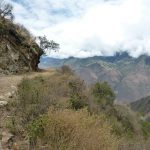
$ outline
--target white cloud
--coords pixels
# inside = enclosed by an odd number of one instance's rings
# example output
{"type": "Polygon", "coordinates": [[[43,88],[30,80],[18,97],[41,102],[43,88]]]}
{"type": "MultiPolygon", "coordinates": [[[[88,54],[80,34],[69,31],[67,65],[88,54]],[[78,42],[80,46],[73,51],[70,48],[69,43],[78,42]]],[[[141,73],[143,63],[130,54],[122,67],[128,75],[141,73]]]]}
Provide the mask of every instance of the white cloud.
{"type": "Polygon", "coordinates": [[[42,0],[22,0],[23,4],[19,0],[19,3],[14,0],[7,0],[12,2],[14,6],[14,12],[16,17],[16,21],[25,25],[35,35],[46,35],[50,39],[52,39],[59,43],[61,48],[59,53],[50,53],[51,56],[60,57],[74,56],[77,57],[86,57],[96,55],[113,55],[117,51],[128,51],[132,56],[136,57],[142,54],[150,54],[150,29],[149,31],[150,23],[150,9],[149,11],[150,4],[149,0],[95,0],[42,0]]]}

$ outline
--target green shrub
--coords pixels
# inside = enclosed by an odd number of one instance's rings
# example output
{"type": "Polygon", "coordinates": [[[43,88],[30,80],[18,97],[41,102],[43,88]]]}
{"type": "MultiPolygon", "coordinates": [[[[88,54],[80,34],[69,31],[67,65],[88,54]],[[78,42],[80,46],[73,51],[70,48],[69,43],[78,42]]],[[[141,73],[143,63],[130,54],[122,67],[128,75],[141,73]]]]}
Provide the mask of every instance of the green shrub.
{"type": "Polygon", "coordinates": [[[69,88],[70,94],[69,92],[70,97],[69,101],[70,101],[71,108],[75,109],[76,110],[83,108],[86,106],[87,106],[87,98],[84,93],[85,87],[84,82],[78,79],[76,79],[74,80],[69,82],[69,88]]]}
{"type": "Polygon", "coordinates": [[[107,82],[103,82],[101,83],[97,83],[93,86],[92,90],[92,94],[95,98],[98,103],[103,106],[108,105],[112,105],[115,99],[115,95],[113,91],[109,85],[108,86],[107,82]]]}
{"type": "Polygon", "coordinates": [[[146,121],[142,122],[142,129],[143,133],[146,138],[150,138],[150,122],[149,121],[146,121]]]}
{"type": "Polygon", "coordinates": [[[46,125],[45,123],[47,122],[44,120],[47,120],[47,116],[46,115],[44,116],[45,115],[38,117],[40,118],[35,119],[30,123],[29,124],[27,128],[27,130],[29,134],[28,134],[30,142],[30,146],[32,147],[36,146],[36,141],[37,143],[38,138],[44,138],[44,129],[46,125]]]}

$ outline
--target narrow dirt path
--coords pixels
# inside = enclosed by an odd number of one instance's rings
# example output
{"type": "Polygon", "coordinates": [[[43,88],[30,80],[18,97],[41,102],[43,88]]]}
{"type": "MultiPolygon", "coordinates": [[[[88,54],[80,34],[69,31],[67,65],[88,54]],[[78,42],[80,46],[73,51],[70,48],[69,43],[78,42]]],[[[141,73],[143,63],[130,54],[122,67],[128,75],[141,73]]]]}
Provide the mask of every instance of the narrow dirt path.
{"type": "Polygon", "coordinates": [[[28,78],[33,78],[37,76],[47,76],[51,75],[56,71],[53,69],[48,69],[50,70],[46,70],[41,72],[34,72],[26,74],[20,75],[12,75],[4,76],[0,76],[0,96],[3,96],[10,92],[11,92],[11,90],[19,84],[23,78],[27,77],[28,78]]]}

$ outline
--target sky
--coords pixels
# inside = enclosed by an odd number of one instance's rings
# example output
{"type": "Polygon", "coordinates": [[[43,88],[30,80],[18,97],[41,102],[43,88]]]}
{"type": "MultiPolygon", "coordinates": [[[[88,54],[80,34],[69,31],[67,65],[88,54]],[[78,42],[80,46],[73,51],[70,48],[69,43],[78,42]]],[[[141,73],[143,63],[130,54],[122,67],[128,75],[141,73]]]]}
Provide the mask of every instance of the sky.
{"type": "Polygon", "coordinates": [[[22,24],[28,29],[29,29],[34,36],[39,36],[46,35],[49,40],[53,40],[60,44],[60,48],[59,52],[47,52],[47,56],[65,58],[71,56],[83,58],[84,57],[89,57],[97,55],[103,55],[108,56],[113,55],[117,52],[126,51],[133,57],[137,57],[142,54],[146,54],[150,55],[150,0],[6,0],[14,5],[15,22],[22,24]]]}

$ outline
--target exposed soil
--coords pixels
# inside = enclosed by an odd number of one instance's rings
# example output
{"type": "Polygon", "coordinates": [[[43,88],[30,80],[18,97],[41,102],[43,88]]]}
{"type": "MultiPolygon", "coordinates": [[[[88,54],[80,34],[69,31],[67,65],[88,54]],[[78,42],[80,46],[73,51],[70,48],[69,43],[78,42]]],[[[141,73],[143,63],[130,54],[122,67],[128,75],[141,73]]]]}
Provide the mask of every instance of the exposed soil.
{"type": "Polygon", "coordinates": [[[33,78],[37,76],[46,76],[51,75],[56,71],[53,69],[48,69],[50,70],[45,70],[38,72],[32,72],[27,74],[17,75],[7,75],[3,76],[5,75],[0,76],[0,96],[5,96],[7,93],[11,92],[12,88],[17,87],[17,86],[21,81],[23,78],[33,78]]]}

